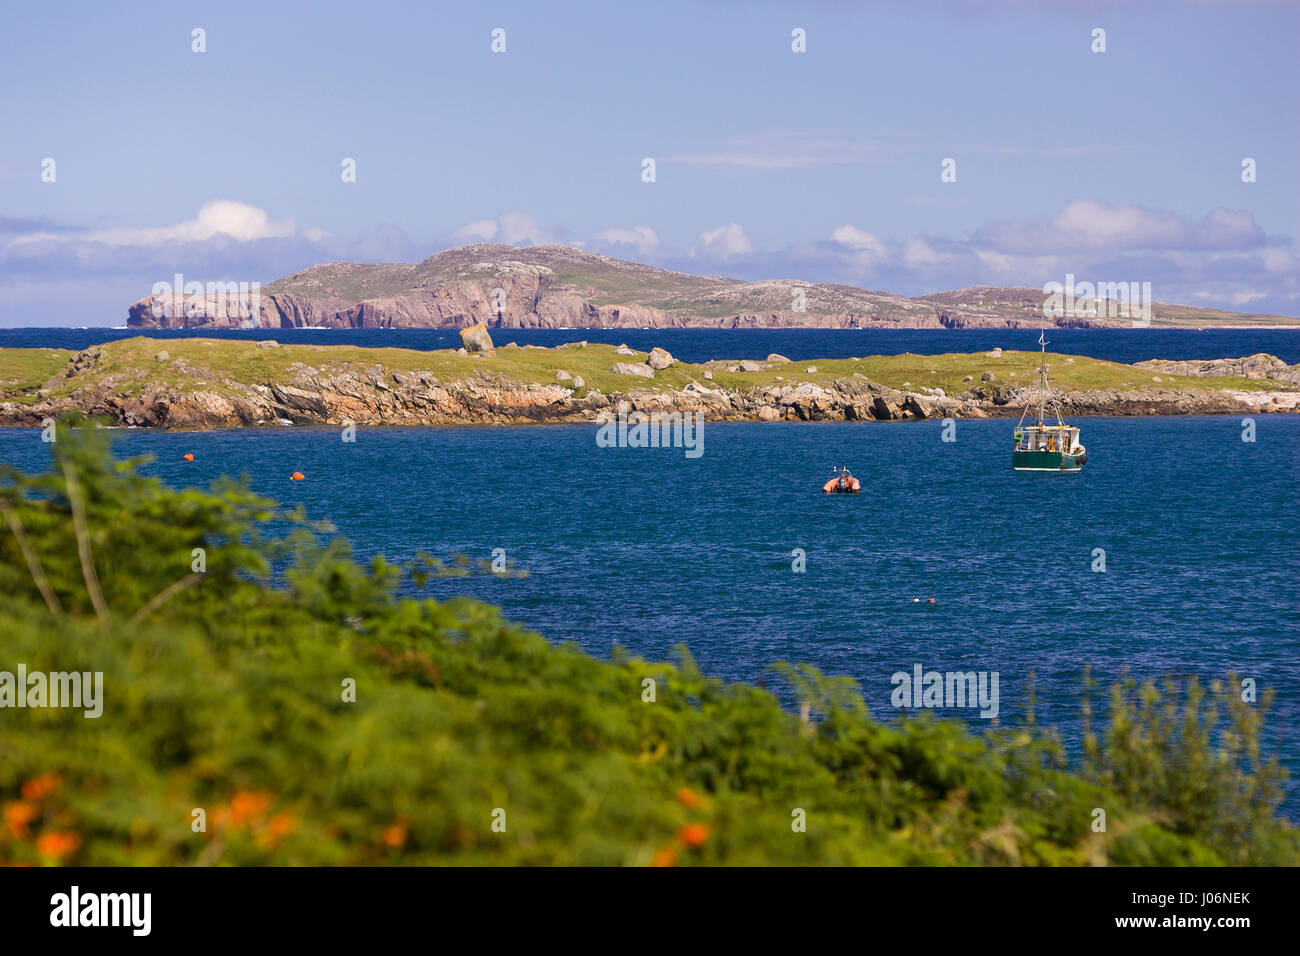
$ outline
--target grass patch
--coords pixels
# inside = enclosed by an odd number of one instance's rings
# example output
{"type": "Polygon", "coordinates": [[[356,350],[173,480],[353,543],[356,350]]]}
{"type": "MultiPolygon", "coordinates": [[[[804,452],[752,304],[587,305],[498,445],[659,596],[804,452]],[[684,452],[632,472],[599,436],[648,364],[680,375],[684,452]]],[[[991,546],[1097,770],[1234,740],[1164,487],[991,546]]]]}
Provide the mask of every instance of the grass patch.
{"type": "Polygon", "coordinates": [[[58,349],[12,349],[0,349],[0,400],[24,404],[31,404],[38,400],[37,391],[52,377],[60,372],[74,352],[58,349]]]}
{"type": "MultiPolygon", "coordinates": [[[[953,397],[980,386],[982,373],[993,373],[995,386],[1036,385],[1039,353],[1008,351],[995,360],[984,353],[909,354],[842,359],[803,360],[746,373],[714,367],[712,385],[704,380],[705,365],[679,362],[647,379],[610,372],[614,363],[644,363],[647,353],[619,356],[612,345],[596,344],[551,348],[498,347],[489,356],[461,355],[450,349],[431,351],[339,345],[287,345],[259,349],[254,341],[228,339],[158,340],[141,336],[101,345],[101,359],[88,373],[52,383],[51,396],[62,397],[81,387],[104,383],[123,396],[136,396],[149,385],[166,385],[184,393],[200,389],[233,394],[246,385],[290,384],[298,377],[298,363],[324,373],[364,373],[380,365],[386,371],[428,372],[444,383],[466,382],[484,372],[523,384],[560,384],[555,375],[561,370],[582,378],[587,388],[609,393],[636,390],[678,390],[690,382],[733,389],[812,383],[824,386],[859,375],[876,384],[904,390],[939,387],[953,397]],[[154,355],[166,351],[168,358],[159,362],[154,355]]],[[[1240,377],[1201,378],[1171,375],[1086,357],[1048,353],[1049,377],[1054,386],[1068,390],[1160,388],[1208,392],[1230,389],[1270,391],[1291,386],[1240,377]]],[[[0,349],[0,375],[6,401],[35,401],[35,391],[63,369],[72,352],[43,349],[0,349]]],[[[508,330],[498,330],[498,338],[507,338],[508,330]]]]}

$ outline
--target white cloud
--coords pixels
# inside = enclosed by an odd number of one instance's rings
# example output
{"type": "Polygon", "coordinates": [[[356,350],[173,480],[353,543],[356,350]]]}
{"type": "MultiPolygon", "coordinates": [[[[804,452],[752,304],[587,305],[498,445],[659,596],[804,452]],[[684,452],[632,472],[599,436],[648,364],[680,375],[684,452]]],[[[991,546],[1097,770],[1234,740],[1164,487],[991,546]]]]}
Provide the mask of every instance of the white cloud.
{"type": "Polygon", "coordinates": [[[784,169],[812,167],[831,164],[854,164],[873,159],[880,149],[879,142],[862,138],[859,134],[836,131],[810,131],[773,130],[741,136],[727,137],[705,151],[664,156],[664,162],[707,167],[741,169],[784,169]]]}
{"type": "Polygon", "coordinates": [[[628,228],[613,228],[602,231],[594,237],[596,241],[606,243],[613,246],[631,246],[637,254],[644,256],[652,254],[659,248],[660,242],[658,234],[652,227],[644,225],[638,225],[628,228]]]}
{"type": "Polygon", "coordinates": [[[452,241],[458,243],[496,242],[512,245],[541,245],[554,243],[559,240],[547,230],[543,229],[532,216],[521,212],[505,212],[493,219],[477,220],[461,226],[451,234],[452,241]]]}
{"type": "Polygon", "coordinates": [[[830,236],[831,241],[847,246],[869,261],[883,261],[887,255],[887,251],[885,243],[875,235],[851,225],[844,225],[835,229],[830,236]]]}
{"type": "Polygon", "coordinates": [[[466,243],[491,242],[497,234],[498,226],[495,220],[478,220],[466,224],[453,231],[452,236],[453,240],[466,243]]]}
{"type": "Polygon", "coordinates": [[[921,142],[909,131],[880,129],[867,136],[856,130],[816,130],[770,129],[718,139],[693,151],[662,156],[660,161],[693,166],[751,171],[797,169],[836,165],[861,165],[878,162],[889,156],[902,157],[918,154],[959,155],[967,153],[1001,155],[1076,156],[1150,149],[1149,145],[1101,145],[1095,144],[1052,146],[1033,145],[941,144],[921,142]]]}
{"type": "Polygon", "coordinates": [[[97,243],[109,246],[155,246],[170,243],[207,241],[214,238],[225,237],[239,241],[292,237],[296,231],[293,220],[272,221],[264,210],[246,203],[228,200],[215,200],[204,204],[195,218],[171,226],[117,229],[76,233],[31,233],[17,237],[9,245],[14,246],[44,241],[69,241],[79,243],[97,243]]]}
{"type": "MultiPolygon", "coordinates": [[[[665,241],[649,224],[612,227],[588,237],[591,249],[624,258],[696,273],[710,271],[749,281],[782,276],[816,282],[842,282],[911,295],[982,284],[1038,287],[1071,273],[1086,281],[1152,281],[1154,297],[1163,302],[1203,302],[1221,307],[1292,313],[1300,293],[1300,261],[1289,237],[1264,235],[1250,213],[1216,209],[1199,218],[1078,198],[1043,219],[988,222],[973,234],[948,236],[918,232],[901,239],[886,238],[851,224],[842,224],[821,240],[794,242],[765,253],[736,221],[704,231],[689,247],[665,241]]],[[[169,226],[89,231],[32,219],[0,219],[0,230],[16,238],[0,247],[0,323],[29,321],[14,301],[5,302],[4,289],[22,285],[24,297],[44,288],[52,301],[70,284],[102,282],[107,322],[119,321],[118,302],[142,295],[156,282],[179,270],[193,277],[267,281],[324,261],[413,262],[450,245],[491,241],[517,245],[554,244],[557,229],[542,228],[533,216],[517,211],[468,223],[435,243],[411,241],[399,228],[382,224],[358,236],[340,237],[318,228],[296,230],[292,219],[274,221],[264,210],[240,201],[207,202],[194,218],[169,226]]]]}
{"type": "Polygon", "coordinates": [[[922,236],[911,236],[903,244],[902,256],[904,264],[913,268],[921,268],[938,264],[943,260],[940,255],[922,236]]]}
{"type": "Polygon", "coordinates": [[[689,254],[693,257],[722,260],[751,255],[756,251],[756,247],[740,225],[734,222],[701,233],[696,243],[692,247],[689,254]]]}
{"type": "Polygon", "coordinates": [[[1259,253],[1265,269],[1271,273],[1292,273],[1300,270],[1300,265],[1295,256],[1285,250],[1277,248],[1266,248],[1259,253]]]}
{"type": "Polygon", "coordinates": [[[1067,204],[1056,216],[1046,220],[1003,220],[987,223],[976,234],[976,243],[1000,252],[1013,253],[1084,251],[1244,249],[1264,244],[1265,235],[1249,212],[1216,209],[1200,220],[1193,220],[1170,213],[1130,205],[1114,206],[1091,199],[1077,199],[1067,204]]]}

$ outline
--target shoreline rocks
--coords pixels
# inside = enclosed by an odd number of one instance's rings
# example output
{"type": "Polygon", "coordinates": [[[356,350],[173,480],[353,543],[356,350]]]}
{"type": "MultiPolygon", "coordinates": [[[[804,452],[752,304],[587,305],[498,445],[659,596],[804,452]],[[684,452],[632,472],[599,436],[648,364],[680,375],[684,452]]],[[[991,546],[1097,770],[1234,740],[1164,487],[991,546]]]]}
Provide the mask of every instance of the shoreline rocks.
{"type": "Polygon", "coordinates": [[[1278,357],[1263,352],[1241,358],[1230,358],[1200,361],[1150,360],[1134,363],[1134,367],[1146,369],[1166,374],[1193,377],[1213,377],[1230,376],[1251,379],[1265,379],[1300,384],[1300,364],[1289,366],[1278,357]]]}
{"type": "MultiPolygon", "coordinates": [[[[650,362],[615,362],[609,370],[628,379],[605,394],[569,370],[548,371],[551,381],[521,381],[492,370],[493,362],[467,362],[454,375],[357,363],[321,368],[295,361],[272,379],[236,382],[182,357],[160,368],[151,361],[127,373],[103,374],[112,361],[109,346],[93,346],[72,355],[60,372],[29,394],[35,401],[0,401],[0,425],[32,427],[75,410],[89,416],[104,416],[117,425],[185,429],[213,429],[285,421],[298,425],[326,425],[348,420],[367,425],[440,425],[505,423],[584,422],[619,402],[640,411],[700,412],[708,421],[830,421],[885,422],[947,418],[1009,417],[1018,415],[1035,390],[1028,386],[986,384],[957,395],[932,386],[896,388],[872,381],[859,372],[817,382],[781,381],[718,385],[710,368],[698,368],[708,387],[691,380],[681,385],[661,385],[650,362]],[[165,372],[173,383],[179,374],[182,385],[157,380],[165,372]]],[[[1267,356],[1188,364],[1209,368],[1204,378],[1228,374],[1220,368],[1268,369],[1280,387],[1255,390],[1238,387],[1177,388],[1160,381],[1115,388],[1052,391],[1066,416],[1192,415],[1300,413],[1300,390],[1289,377],[1300,369],[1267,356]]],[[[716,370],[739,367],[720,360],[709,365],[716,370]]]]}

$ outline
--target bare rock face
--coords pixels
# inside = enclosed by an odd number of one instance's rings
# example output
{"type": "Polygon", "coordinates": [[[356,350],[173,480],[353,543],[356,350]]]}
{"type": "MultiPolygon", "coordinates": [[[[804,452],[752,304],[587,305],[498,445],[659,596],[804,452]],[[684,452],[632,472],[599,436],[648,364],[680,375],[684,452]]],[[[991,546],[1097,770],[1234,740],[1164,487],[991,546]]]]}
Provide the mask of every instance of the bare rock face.
{"type": "Polygon", "coordinates": [[[484,352],[491,351],[494,347],[492,340],[486,326],[480,322],[459,332],[463,347],[469,352],[484,352]]]}
{"type": "MultiPolygon", "coordinates": [[[[245,282],[208,283],[193,294],[151,295],[129,306],[127,325],[132,328],[462,328],[480,322],[494,329],[627,328],[935,328],[1039,328],[1044,320],[1042,290],[983,286],[913,298],[845,285],[773,280],[751,282],[716,276],[697,276],[624,261],[559,244],[521,248],[499,244],[475,244],[442,251],[419,263],[368,264],[340,262],[317,265],[262,286],[245,282]],[[609,289],[621,289],[621,302],[609,302],[609,289]],[[804,307],[794,312],[792,298],[804,299],[804,307]]],[[[1216,324],[1231,313],[1185,307],[1174,311],[1154,302],[1154,317],[1184,325],[1216,324]]],[[[1057,327],[1127,327],[1128,319],[1071,317],[1053,320],[1057,327]]]]}
{"type": "MultiPolygon", "coordinates": [[[[125,369],[110,361],[114,346],[102,344],[77,352],[37,395],[38,401],[11,402],[0,381],[0,424],[30,427],[75,409],[89,416],[104,416],[121,425],[172,428],[212,428],[277,424],[332,424],[349,419],[359,423],[406,425],[468,423],[590,421],[595,414],[619,404],[643,411],[699,411],[711,421],[897,421],[959,417],[1014,416],[1037,390],[1008,384],[977,386],[960,397],[949,397],[940,388],[922,387],[919,395],[874,382],[859,373],[817,383],[744,381],[709,388],[694,382],[680,389],[647,387],[631,380],[656,377],[648,362],[616,363],[611,371],[630,377],[606,395],[576,377],[543,382],[517,380],[492,368],[491,352],[468,353],[459,370],[436,376],[429,370],[388,368],[378,362],[350,361],[339,364],[294,362],[276,378],[251,377],[239,382],[203,365],[202,357],[178,358],[167,365],[167,381],[159,381],[149,352],[138,366],[125,369]]],[[[1212,382],[1193,388],[1172,387],[1162,384],[1053,393],[1066,415],[1218,414],[1300,412],[1300,387],[1282,382],[1274,390],[1219,388],[1212,382]]],[[[1256,371],[1237,360],[1224,360],[1235,369],[1256,371]]],[[[1269,362],[1273,375],[1284,373],[1269,362]]]]}
{"type": "Polygon", "coordinates": [[[1264,353],[1259,353],[1246,357],[1196,361],[1152,360],[1135,363],[1136,367],[1148,369],[1174,375],[1198,377],[1240,376],[1250,379],[1265,379],[1300,384],[1300,364],[1291,367],[1278,357],[1264,353]]]}
{"type": "Polygon", "coordinates": [[[904,411],[910,413],[911,416],[918,420],[925,420],[929,415],[929,409],[920,402],[915,396],[909,395],[904,401],[904,411]]]}
{"type": "Polygon", "coordinates": [[[661,370],[667,368],[673,364],[674,360],[670,353],[663,349],[657,347],[652,349],[648,356],[646,364],[651,368],[657,370],[661,370]]]}
{"type": "Polygon", "coordinates": [[[778,353],[772,353],[767,356],[766,361],[772,364],[786,364],[790,363],[790,359],[778,353]]]}
{"type": "Polygon", "coordinates": [[[611,366],[611,371],[617,374],[631,375],[649,378],[654,378],[654,371],[648,364],[622,363],[616,363],[611,366]]]}
{"type": "Polygon", "coordinates": [[[635,352],[626,346],[626,344],[620,344],[615,351],[615,354],[626,356],[631,356],[636,354],[635,352]]]}
{"type": "Polygon", "coordinates": [[[768,364],[751,360],[743,360],[735,367],[734,371],[745,372],[752,372],[759,371],[772,367],[768,364]]]}
{"type": "Polygon", "coordinates": [[[883,395],[877,395],[871,402],[871,414],[875,419],[884,421],[901,419],[901,412],[898,406],[890,401],[883,395]]]}

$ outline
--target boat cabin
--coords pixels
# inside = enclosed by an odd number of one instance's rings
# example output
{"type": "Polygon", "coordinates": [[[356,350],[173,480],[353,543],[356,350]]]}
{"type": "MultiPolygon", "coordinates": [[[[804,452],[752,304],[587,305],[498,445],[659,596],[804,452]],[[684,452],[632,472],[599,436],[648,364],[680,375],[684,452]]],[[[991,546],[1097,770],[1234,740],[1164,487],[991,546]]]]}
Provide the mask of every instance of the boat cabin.
{"type": "Polygon", "coordinates": [[[1014,433],[1014,451],[1038,451],[1072,453],[1080,447],[1079,436],[1079,428],[1066,425],[1032,425],[1018,427],[1014,433]]]}

